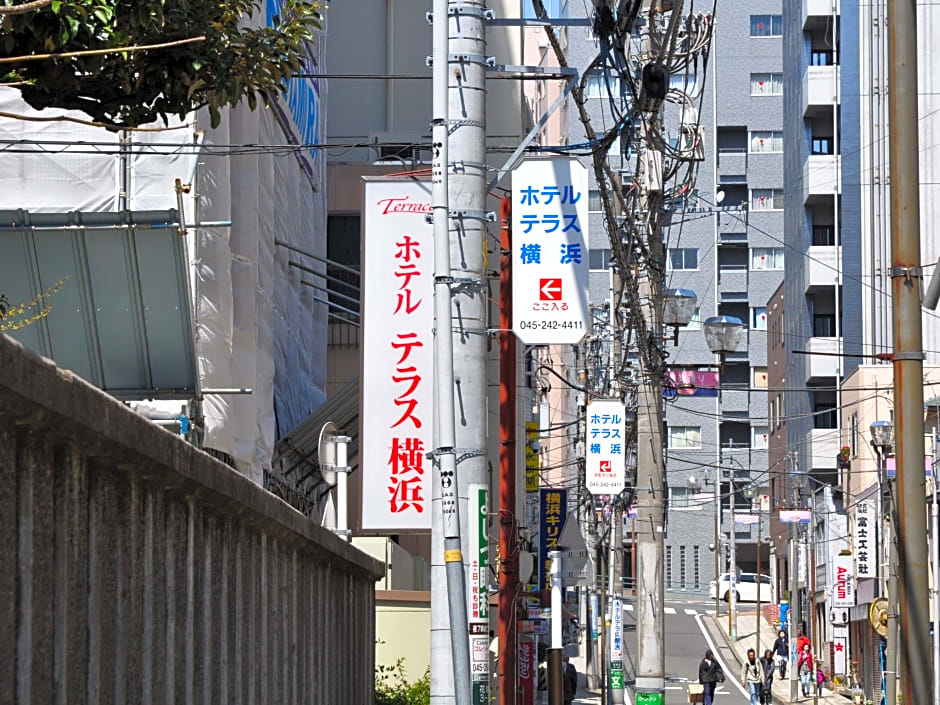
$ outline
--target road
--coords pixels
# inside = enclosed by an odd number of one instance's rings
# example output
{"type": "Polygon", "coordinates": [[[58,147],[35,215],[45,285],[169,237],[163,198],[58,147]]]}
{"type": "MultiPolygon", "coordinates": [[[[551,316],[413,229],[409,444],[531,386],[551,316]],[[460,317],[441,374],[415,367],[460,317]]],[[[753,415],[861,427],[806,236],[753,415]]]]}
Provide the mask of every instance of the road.
{"type": "MultiPolygon", "coordinates": [[[[714,614],[714,603],[697,598],[684,599],[667,597],[665,604],[666,691],[665,705],[687,705],[687,682],[697,680],[698,666],[709,646],[696,618],[700,615],[714,614]]],[[[726,671],[726,681],[717,690],[716,705],[747,705],[750,701],[734,683],[739,675],[736,664],[723,664],[726,671]]],[[[632,600],[628,600],[625,606],[624,620],[625,632],[625,665],[627,680],[632,682],[636,648],[636,630],[632,600]]]]}

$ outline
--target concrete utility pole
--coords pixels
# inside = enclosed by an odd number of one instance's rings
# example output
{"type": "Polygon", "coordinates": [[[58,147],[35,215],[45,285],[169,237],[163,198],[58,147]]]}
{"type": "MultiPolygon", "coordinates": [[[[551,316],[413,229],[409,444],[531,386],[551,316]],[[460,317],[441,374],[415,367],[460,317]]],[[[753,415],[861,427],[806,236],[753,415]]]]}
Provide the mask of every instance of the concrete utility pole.
{"type": "Polygon", "coordinates": [[[932,543],[931,552],[933,571],[933,607],[934,611],[933,622],[933,628],[935,636],[933,646],[933,666],[934,678],[933,689],[933,705],[940,705],[940,586],[937,581],[940,576],[940,551],[938,551],[938,539],[940,539],[940,507],[938,507],[938,485],[937,481],[938,461],[938,440],[936,426],[932,433],[932,465],[931,480],[933,499],[931,509],[932,533],[932,543]]]}
{"type": "MultiPolygon", "coordinates": [[[[737,583],[736,542],[735,505],[735,473],[733,468],[729,468],[729,577],[728,600],[729,605],[728,628],[729,636],[733,641],[737,641],[737,583]]],[[[733,462],[733,441],[731,446],[732,454],[729,461],[733,462]]]]}
{"type": "MultiPolygon", "coordinates": [[[[610,556],[611,596],[611,648],[615,642],[622,643],[623,636],[622,631],[622,619],[618,619],[614,613],[615,605],[622,603],[623,591],[622,566],[623,558],[623,531],[622,506],[618,503],[612,507],[611,515],[612,527],[612,537],[609,556],[610,556]],[[619,623],[621,634],[617,635],[613,631],[619,623]]],[[[616,654],[611,654],[611,702],[615,705],[622,705],[625,701],[624,697],[623,668],[622,654],[620,659],[615,658],[616,654]],[[614,673],[619,670],[619,674],[614,673]]]]}
{"type": "MultiPolygon", "coordinates": [[[[800,685],[798,675],[795,671],[797,666],[797,658],[796,649],[799,626],[801,621],[798,577],[797,532],[797,524],[789,523],[789,566],[788,570],[789,584],[789,612],[790,628],[788,632],[789,642],[789,662],[787,671],[789,686],[789,697],[791,702],[796,702],[798,697],[800,685]]],[[[798,506],[799,489],[795,484],[799,469],[797,453],[793,450],[790,487],[790,507],[798,506]]]]}
{"type": "Polygon", "coordinates": [[[889,106],[890,189],[891,205],[894,400],[896,432],[896,468],[897,548],[900,560],[898,577],[901,633],[900,674],[905,704],[929,703],[932,696],[932,678],[940,676],[923,667],[923,660],[931,647],[929,608],[923,437],[923,378],[922,319],[920,294],[923,277],[920,246],[918,103],[917,88],[917,5],[914,0],[888,0],[889,106]]]}
{"type": "Polygon", "coordinates": [[[466,579],[467,504],[470,484],[488,484],[486,456],[486,340],[488,286],[483,269],[485,230],[485,37],[484,2],[433,0],[433,130],[432,199],[435,248],[435,361],[437,420],[435,427],[435,467],[438,474],[432,519],[432,632],[431,637],[432,703],[469,705],[471,697],[466,579]],[[450,164],[458,162],[464,166],[459,173],[449,174],[450,164]]]}

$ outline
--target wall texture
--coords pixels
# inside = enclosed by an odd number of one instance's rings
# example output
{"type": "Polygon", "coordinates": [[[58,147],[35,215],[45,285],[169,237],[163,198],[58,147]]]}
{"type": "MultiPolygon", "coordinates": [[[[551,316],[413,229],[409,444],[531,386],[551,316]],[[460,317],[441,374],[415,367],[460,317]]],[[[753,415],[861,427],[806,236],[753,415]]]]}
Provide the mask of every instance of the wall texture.
{"type": "Polygon", "coordinates": [[[374,676],[374,583],[382,574],[382,565],[315,525],[249,480],[140,417],[94,387],[0,335],[0,635],[0,703],[325,703],[372,703],[374,676]]]}

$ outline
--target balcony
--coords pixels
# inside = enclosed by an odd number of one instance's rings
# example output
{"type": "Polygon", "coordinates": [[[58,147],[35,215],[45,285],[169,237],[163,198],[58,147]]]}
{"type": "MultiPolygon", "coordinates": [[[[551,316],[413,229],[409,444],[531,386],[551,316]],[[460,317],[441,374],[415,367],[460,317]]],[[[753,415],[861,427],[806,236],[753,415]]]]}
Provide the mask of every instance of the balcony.
{"type": "Polygon", "coordinates": [[[735,149],[729,148],[719,149],[718,160],[718,176],[720,182],[733,183],[742,183],[746,180],[747,168],[747,153],[745,148],[735,149]]]}
{"type": "Polygon", "coordinates": [[[721,401],[721,410],[724,412],[745,412],[749,410],[749,391],[741,389],[722,390],[721,401]]]}
{"type": "Polygon", "coordinates": [[[826,21],[831,19],[833,12],[833,6],[835,6],[835,13],[840,14],[840,0],[803,0],[802,5],[802,25],[804,30],[810,29],[819,25],[825,25],[826,21]]]}
{"type": "Polygon", "coordinates": [[[839,358],[836,354],[839,350],[839,339],[834,337],[811,337],[805,347],[807,362],[807,382],[827,378],[836,377],[838,373],[839,358]]]}
{"type": "Polygon", "coordinates": [[[823,110],[831,110],[834,101],[837,105],[840,101],[839,89],[840,71],[840,66],[828,65],[824,66],[808,66],[804,72],[802,92],[804,118],[810,113],[823,110]]]}
{"type": "Polygon", "coordinates": [[[840,435],[837,429],[811,429],[810,434],[810,464],[812,470],[837,470],[836,458],[840,448],[840,435]]]}
{"type": "Polygon", "coordinates": [[[816,293],[824,287],[831,287],[835,286],[841,258],[841,246],[811,246],[808,250],[806,259],[804,263],[804,274],[805,280],[804,291],[808,294],[816,293]]]}
{"type": "Polygon", "coordinates": [[[742,266],[730,267],[720,267],[719,272],[719,292],[724,300],[728,294],[746,294],[748,290],[748,273],[747,264],[742,266]]]}
{"type": "Polygon", "coordinates": [[[803,197],[805,205],[812,205],[820,202],[827,197],[831,197],[836,193],[841,194],[841,155],[809,155],[804,165],[802,182],[803,190],[803,197]]]}

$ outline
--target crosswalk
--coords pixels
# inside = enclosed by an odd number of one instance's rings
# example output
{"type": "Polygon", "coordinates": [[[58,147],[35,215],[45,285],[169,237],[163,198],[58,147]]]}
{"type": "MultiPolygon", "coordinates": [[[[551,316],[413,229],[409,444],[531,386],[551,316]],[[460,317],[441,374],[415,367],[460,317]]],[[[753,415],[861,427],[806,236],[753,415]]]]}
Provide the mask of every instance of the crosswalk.
{"type": "MultiPolygon", "coordinates": [[[[696,610],[695,608],[682,608],[682,613],[687,616],[696,616],[700,614],[715,615],[715,609],[696,610]]],[[[664,606],[664,613],[668,615],[677,615],[678,611],[676,607],[664,606]]],[[[628,612],[634,612],[634,605],[629,603],[625,603],[622,608],[628,612]]]]}

